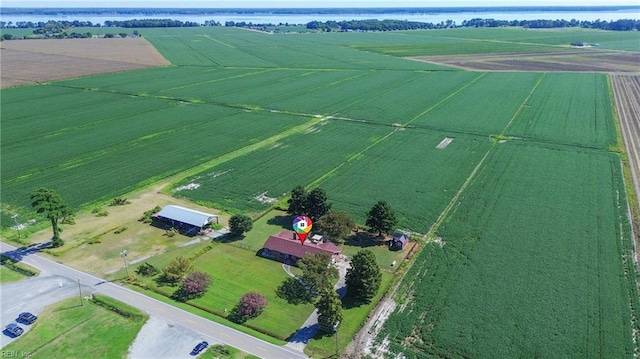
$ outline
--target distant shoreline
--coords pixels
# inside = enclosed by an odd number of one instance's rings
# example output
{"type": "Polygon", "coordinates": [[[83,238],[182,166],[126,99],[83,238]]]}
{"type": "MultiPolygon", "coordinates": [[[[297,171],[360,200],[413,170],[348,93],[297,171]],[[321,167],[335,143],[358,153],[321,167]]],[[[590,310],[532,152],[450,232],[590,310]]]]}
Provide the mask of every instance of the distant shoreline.
{"type": "Polygon", "coordinates": [[[363,7],[337,8],[127,8],[123,7],[103,8],[58,8],[40,7],[36,8],[0,7],[0,15],[124,15],[131,14],[154,15],[166,14],[185,15],[226,15],[230,14],[247,15],[321,15],[386,14],[428,14],[482,12],[600,12],[638,9],[640,13],[640,5],[636,6],[509,6],[487,7],[363,7]]]}

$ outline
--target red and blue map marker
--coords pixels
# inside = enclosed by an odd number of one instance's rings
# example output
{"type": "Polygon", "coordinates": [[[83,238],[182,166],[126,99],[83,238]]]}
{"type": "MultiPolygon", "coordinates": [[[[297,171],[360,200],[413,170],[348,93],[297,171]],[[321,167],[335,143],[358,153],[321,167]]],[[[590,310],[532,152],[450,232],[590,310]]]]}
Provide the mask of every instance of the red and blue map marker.
{"type": "Polygon", "coordinates": [[[293,228],[299,239],[303,246],[305,241],[312,228],[312,222],[310,218],[306,216],[299,216],[294,219],[293,224],[293,228]]]}

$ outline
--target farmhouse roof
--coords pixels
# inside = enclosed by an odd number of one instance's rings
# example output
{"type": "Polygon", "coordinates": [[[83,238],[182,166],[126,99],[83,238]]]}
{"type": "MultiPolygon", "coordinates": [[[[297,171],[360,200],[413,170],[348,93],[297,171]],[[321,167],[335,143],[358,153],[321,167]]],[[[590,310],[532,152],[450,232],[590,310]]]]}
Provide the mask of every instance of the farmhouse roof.
{"type": "Polygon", "coordinates": [[[199,227],[203,227],[209,223],[212,219],[218,217],[216,215],[195,210],[175,205],[167,205],[159,212],[155,216],[188,224],[194,226],[199,227]]]}
{"type": "Polygon", "coordinates": [[[340,248],[334,244],[330,242],[314,244],[310,241],[305,241],[302,246],[300,242],[295,235],[295,233],[290,231],[284,231],[275,235],[271,235],[264,244],[263,248],[294,256],[298,258],[302,258],[307,254],[313,254],[323,252],[332,256],[341,252],[340,248]]]}

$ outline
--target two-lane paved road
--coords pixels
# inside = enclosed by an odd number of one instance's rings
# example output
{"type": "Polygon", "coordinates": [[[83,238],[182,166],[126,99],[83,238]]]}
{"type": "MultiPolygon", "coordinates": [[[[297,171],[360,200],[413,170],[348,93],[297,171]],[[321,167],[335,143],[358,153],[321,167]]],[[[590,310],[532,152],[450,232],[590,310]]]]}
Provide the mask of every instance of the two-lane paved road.
{"type": "Polygon", "coordinates": [[[297,359],[306,358],[305,354],[287,347],[274,345],[218,323],[203,318],[124,287],[108,282],[103,279],[66,266],[33,253],[22,254],[15,246],[0,242],[0,251],[7,255],[17,254],[24,263],[34,267],[43,272],[68,278],[74,281],[80,280],[83,285],[89,286],[99,293],[111,297],[141,310],[149,314],[187,327],[251,354],[268,359],[284,359],[288,358],[297,359]]]}

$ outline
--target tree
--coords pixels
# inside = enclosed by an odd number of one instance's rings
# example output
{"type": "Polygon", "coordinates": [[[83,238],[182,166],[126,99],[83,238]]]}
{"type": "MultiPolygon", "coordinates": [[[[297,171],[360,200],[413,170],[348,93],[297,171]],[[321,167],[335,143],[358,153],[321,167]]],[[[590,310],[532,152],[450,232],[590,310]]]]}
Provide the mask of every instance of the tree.
{"type": "Polygon", "coordinates": [[[316,188],[307,194],[305,203],[306,211],[306,215],[310,217],[314,221],[318,220],[327,213],[330,209],[332,205],[328,202],[328,198],[325,190],[320,188],[316,188]]]}
{"type": "Polygon", "coordinates": [[[231,315],[230,319],[236,322],[241,323],[251,318],[254,318],[261,314],[264,309],[267,305],[267,300],[265,296],[260,293],[256,292],[250,292],[243,295],[237,305],[234,309],[231,315]]]}
{"type": "Polygon", "coordinates": [[[287,201],[288,205],[287,213],[292,216],[306,215],[306,189],[302,186],[296,186],[291,192],[291,198],[287,201]]]}
{"type": "Polygon", "coordinates": [[[346,212],[329,210],[326,214],[319,219],[314,225],[314,229],[323,234],[328,236],[330,240],[338,244],[343,243],[352,233],[352,231],[355,226],[355,222],[346,212]]]}
{"type": "Polygon", "coordinates": [[[253,227],[253,223],[250,217],[246,215],[236,214],[231,217],[229,221],[230,233],[235,236],[242,236],[246,232],[250,231],[253,227]]]}
{"type": "Polygon", "coordinates": [[[316,307],[318,311],[318,321],[320,330],[328,333],[335,332],[334,328],[336,328],[343,319],[342,307],[342,303],[336,291],[332,290],[322,292],[320,299],[316,304],[316,307]]]}
{"type": "Polygon", "coordinates": [[[183,280],[187,274],[193,272],[194,268],[190,260],[182,256],[177,257],[163,268],[163,275],[161,281],[165,282],[171,285],[174,285],[183,280]]]}
{"type": "Polygon", "coordinates": [[[316,296],[320,293],[327,290],[331,290],[333,286],[332,281],[336,280],[339,276],[338,269],[331,265],[331,257],[328,253],[321,253],[309,254],[306,255],[298,261],[298,265],[303,273],[301,279],[312,297],[316,296]]]}
{"type": "Polygon", "coordinates": [[[397,219],[395,213],[389,206],[385,201],[378,201],[368,213],[366,224],[368,226],[373,230],[378,231],[378,235],[382,237],[382,233],[390,233],[397,224],[397,219]]]}
{"type": "Polygon", "coordinates": [[[313,297],[310,292],[301,281],[299,278],[287,277],[279,287],[277,288],[276,293],[277,296],[286,300],[289,304],[293,304],[295,305],[305,303],[310,303],[313,301],[313,297]]]}
{"type": "Polygon", "coordinates": [[[184,280],[182,286],[180,290],[184,293],[187,298],[190,299],[200,297],[205,294],[209,287],[212,281],[211,277],[207,273],[201,272],[194,272],[187,275],[184,280]]]}
{"type": "Polygon", "coordinates": [[[138,266],[136,273],[143,276],[150,277],[158,273],[158,270],[152,265],[147,262],[145,262],[138,266]]]}
{"type": "Polygon", "coordinates": [[[312,221],[316,221],[330,210],[331,205],[328,201],[328,198],[325,190],[318,188],[313,189],[311,192],[307,193],[303,186],[296,186],[291,193],[291,197],[287,202],[289,205],[287,211],[288,215],[295,216],[305,215],[310,217],[312,221]]]}
{"type": "Polygon", "coordinates": [[[360,251],[354,255],[351,261],[351,267],[347,271],[345,282],[347,289],[347,296],[366,303],[370,302],[377,292],[380,286],[382,277],[381,272],[376,260],[375,256],[371,250],[366,249],[360,251]]]}
{"type": "Polygon", "coordinates": [[[53,247],[58,247],[64,244],[60,236],[61,230],[58,225],[59,221],[63,222],[69,217],[73,215],[73,211],[63,199],[54,191],[46,188],[40,188],[31,194],[32,207],[35,208],[36,212],[43,215],[51,221],[53,236],[52,243],[53,247]]]}

